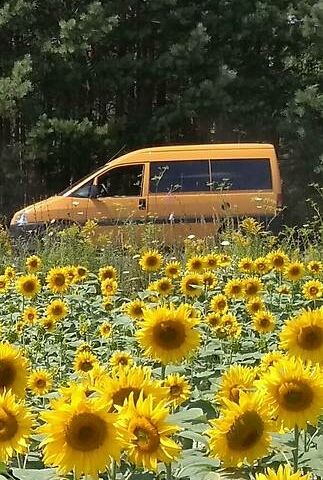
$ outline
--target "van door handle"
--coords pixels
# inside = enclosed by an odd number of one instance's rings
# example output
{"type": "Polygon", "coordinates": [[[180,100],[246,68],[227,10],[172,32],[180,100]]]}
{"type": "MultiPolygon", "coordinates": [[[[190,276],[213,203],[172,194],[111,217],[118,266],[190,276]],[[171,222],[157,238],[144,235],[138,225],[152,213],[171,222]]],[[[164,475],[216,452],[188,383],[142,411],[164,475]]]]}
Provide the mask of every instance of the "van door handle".
{"type": "Polygon", "coordinates": [[[139,210],[145,210],[146,208],[146,199],[144,198],[140,198],[139,201],[139,205],[138,203],[139,210]]]}

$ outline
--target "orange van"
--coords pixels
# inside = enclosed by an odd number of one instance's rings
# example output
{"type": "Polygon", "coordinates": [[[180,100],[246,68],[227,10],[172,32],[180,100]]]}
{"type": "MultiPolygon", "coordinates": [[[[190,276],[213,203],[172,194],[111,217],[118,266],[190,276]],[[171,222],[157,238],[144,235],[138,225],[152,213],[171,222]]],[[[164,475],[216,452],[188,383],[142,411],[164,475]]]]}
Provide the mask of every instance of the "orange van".
{"type": "Polygon", "coordinates": [[[56,222],[68,225],[73,223],[82,224],[91,219],[96,221],[100,229],[111,230],[126,224],[138,224],[157,223],[165,237],[193,234],[200,236],[215,233],[222,218],[251,216],[270,223],[275,217],[282,206],[281,180],[277,158],[273,144],[240,144],[218,144],[156,147],[137,150],[121,156],[111,161],[59,194],[24,208],[14,214],[9,228],[14,236],[26,232],[36,231],[50,223],[56,222]]]}

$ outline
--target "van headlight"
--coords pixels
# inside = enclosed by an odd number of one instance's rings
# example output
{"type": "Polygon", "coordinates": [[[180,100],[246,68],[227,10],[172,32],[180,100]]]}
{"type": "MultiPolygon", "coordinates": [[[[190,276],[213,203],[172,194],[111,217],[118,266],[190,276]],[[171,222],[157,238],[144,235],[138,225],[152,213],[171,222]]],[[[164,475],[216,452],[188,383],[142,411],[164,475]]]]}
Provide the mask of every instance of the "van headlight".
{"type": "Polygon", "coordinates": [[[25,212],[23,212],[17,216],[16,219],[16,225],[21,226],[28,224],[28,220],[27,216],[25,212]]]}

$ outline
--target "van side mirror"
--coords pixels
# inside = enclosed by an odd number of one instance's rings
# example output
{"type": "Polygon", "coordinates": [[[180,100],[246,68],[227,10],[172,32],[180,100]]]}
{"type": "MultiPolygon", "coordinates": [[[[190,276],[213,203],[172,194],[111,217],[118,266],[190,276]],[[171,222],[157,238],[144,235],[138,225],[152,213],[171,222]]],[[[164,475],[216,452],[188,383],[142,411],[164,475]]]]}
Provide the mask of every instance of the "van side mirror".
{"type": "Polygon", "coordinates": [[[97,198],[99,196],[100,190],[99,186],[97,185],[91,185],[89,188],[89,193],[88,197],[91,198],[97,198]]]}

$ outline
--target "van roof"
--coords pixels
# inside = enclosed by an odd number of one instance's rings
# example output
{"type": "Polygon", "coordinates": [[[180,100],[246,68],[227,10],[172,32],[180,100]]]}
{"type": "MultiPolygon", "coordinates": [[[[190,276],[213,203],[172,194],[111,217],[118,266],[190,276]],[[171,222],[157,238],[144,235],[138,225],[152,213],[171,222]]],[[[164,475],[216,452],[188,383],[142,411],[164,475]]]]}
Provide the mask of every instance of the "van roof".
{"type": "Polygon", "coordinates": [[[226,143],[224,144],[218,144],[178,145],[163,146],[151,147],[135,150],[125,154],[110,161],[106,163],[106,165],[110,163],[125,157],[130,157],[134,156],[138,154],[146,153],[163,152],[186,151],[195,150],[193,151],[204,150],[214,150],[229,149],[233,150],[238,149],[274,149],[274,146],[272,144],[260,143],[226,143]]]}

